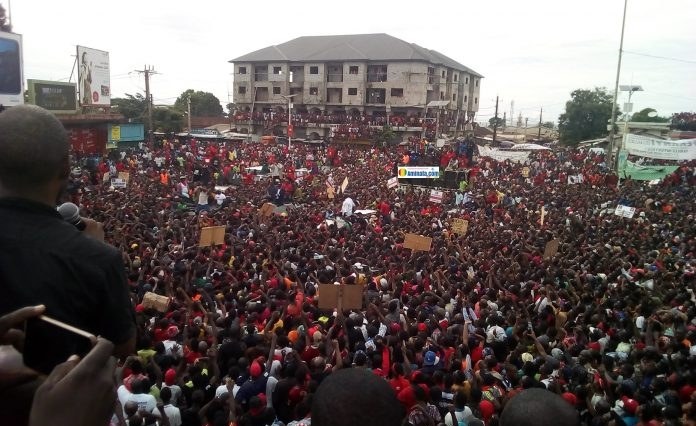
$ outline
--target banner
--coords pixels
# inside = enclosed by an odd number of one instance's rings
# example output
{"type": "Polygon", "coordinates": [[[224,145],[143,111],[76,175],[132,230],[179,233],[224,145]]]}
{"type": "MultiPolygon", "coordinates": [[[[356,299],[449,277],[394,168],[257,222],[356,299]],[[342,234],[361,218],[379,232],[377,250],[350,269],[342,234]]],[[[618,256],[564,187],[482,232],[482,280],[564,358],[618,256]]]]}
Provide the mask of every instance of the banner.
{"type": "Polygon", "coordinates": [[[78,74],[80,101],[83,106],[110,106],[110,72],[109,53],[104,51],[89,48],[77,45],[78,74]]]}
{"type": "Polygon", "coordinates": [[[584,177],[581,173],[577,175],[569,175],[567,178],[567,184],[569,185],[576,184],[580,184],[584,182],[584,177]]]}
{"type": "Polygon", "coordinates": [[[614,213],[615,215],[627,218],[631,218],[634,216],[635,212],[635,207],[630,207],[622,205],[617,205],[616,209],[614,213]]]}
{"type": "Polygon", "coordinates": [[[410,233],[407,233],[404,240],[403,247],[415,251],[430,251],[432,243],[432,238],[410,233]]]}
{"type": "Polygon", "coordinates": [[[126,188],[127,184],[127,181],[121,178],[113,178],[115,179],[111,179],[111,186],[114,188],[126,188]]]}
{"type": "Polygon", "coordinates": [[[393,177],[387,180],[387,187],[390,189],[398,186],[398,179],[397,177],[393,177]]]}
{"type": "Polygon", "coordinates": [[[77,109],[77,97],[76,93],[77,89],[75,83],[70,83],[27,79],[28,89],[28,103],[36,105],[53,112],[74,113],[77,109]]]}
{"type": "Polygon", "coordinates": [[[456,218],[453,220],[452,231],[454,233],[460,235],[465,235],[468,229],[468,221],[464,219],[456,218]]]}
{"type": "Polygon", "coordinates": [[[505,151],[483,146],[478,146],[479,156],[485,157],[489,157],[497,161],[502,162],[509,160],[513,162],[521,163],[527,161],[529,156],[529,151],[505,151]]]}
{"type": "Polygon", "coordinates": [[[674,140],[663,140],[640,135],[628,134],[625,139],[625,149],[629,154],[648,158],[670,160],[692,160],[696,159],[696,139],[674,140]]]}
{"type": "Polygon", "coordinates": [[[429,199],[430,202],[439,203],[441,204],[443,200],[444,192],[439,190],[431,190],[431,191],[429,199]]]}
{"type": "Polygon", "coordinates": [[[675,172],[678,168],[678,166],[645,166],[628,161],[626,161],[624,167],[619,169],[619,176],[622,178],[629,178],[633,180],[648,181],[661,180],[665,177],[675,172]]]}
{"type": "Polygon", "coordinates": [[[399,166],[397,175],[399,179],[417,178],[421,178],[436,179],[440,177],[440,171],[438,166],[418,167],[411,167],[399,166]]]}

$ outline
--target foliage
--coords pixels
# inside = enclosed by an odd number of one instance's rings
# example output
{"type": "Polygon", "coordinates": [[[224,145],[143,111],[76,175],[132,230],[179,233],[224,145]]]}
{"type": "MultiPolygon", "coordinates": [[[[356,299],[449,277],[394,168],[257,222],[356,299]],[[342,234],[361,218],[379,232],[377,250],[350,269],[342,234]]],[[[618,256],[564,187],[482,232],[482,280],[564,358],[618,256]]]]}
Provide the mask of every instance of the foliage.
{"type": "Polygon", "coordinates": [[[637,122],[650,122],[665,123],[670,121],[670,118],[666,117],[663,117],[656,115],[653,117],[649,116],[650,113],[656,112],[656,110],[652,108],[646,108],[634,114],[630,117],[630,121],[637,122]]]}
{"type": "Polygon", "coordinates": [[[671,121],[671,125],[672,129],[686,131],[696,131],[696,113],[692,112],[682,112],[673,114],[671,121]]]}
{"type": "Polygon", "coordinates": [[[227,103],[225,108],[226,108],[229,114],[233,114],[236,108],[236,105],[233,103],[227,103]]]}
{"type": "Polygon", "coordinates": [[[10,32],[12,31],[12,27],[8,22],[8,18],[6,14],[6,11],[2,5],[1,3],[0,5],[0,31],[6,32],[10,32]]]}
{"type": "Polygon", "coordinates": [[[159,107],[152,110],[153,111],[154,131],[167,133],[174,132],[181,132],[183,125],[183,114],[176,110],[170,107],[159,107]]]}
{"type": "Polygon", "coordinates": [[[505,123],[506,124],[504,119],[500,117],[493,117],[489,119],[489,126],[490,128],[494,128],[497,120],[497,126],[498,128],[502,128],[505,127],[505,123]]]}
{"type": "Polygon", "coordinates": [[[388,146],[393,139],[394,139],[396,135],[391,126],[386,125],[379,129],[376,133],[374,137],[374,141],[376,145],[383,146],[388,146]]]}
{"type": "MultiPolygon", "coordinates": [[[[120,113],[130,121],[144,123],[148,129],[147,122],[147,101],[143,94],[138,93],[134,95],[126,94],[126,98],[112,98],[112,106],[117,106],[120,113]]],[[[163,132],[177,132],[181,131],[183,123],[183,114],[170,107],[159,107],[153,109],[152,113],[153,117],[153,130],[163,132]]]]}
{"type": "Polygon", "coordinates": [[[146,117],[147,105],[147,101],[143,95],[139,93],[135,94],[136,95],[126,94],[124,98],[112,98],[111,101],[112,107],[116,106],[118,112],[128,119],[133,121],[142,122],[146,117]]]}
{"type": "Polygon", "coordinates": [[[580,141],[599,138],[607,135],[607,127],[612,114],[613,96],[604,88],[595,88],[594,90],[578,89],[571,93],[571,100],[567,102],[565,112],[559,116],[558,125],[559,134],[561,143],[567,145],[575,145],[580,141]]]}
{"type": "Polygon", "coordinates": [[[197,117],[206,117],[223,116],[223,110],[219,99],[211,93],[200,91],[195,91],[192,89],[188,89],[179,96],[175,102],[174,108],[182,112],[187,111],[188,107],[188,98],[191,102],[191,115],[197,117]]]}
{"type": "Polygon", "coordinates": [[[542,125],[543,128],[552,129],[552,131],[555,127],[555,126],[554,122],[550,121],[546,121],[548,122],[544,122],[542,125]]]}

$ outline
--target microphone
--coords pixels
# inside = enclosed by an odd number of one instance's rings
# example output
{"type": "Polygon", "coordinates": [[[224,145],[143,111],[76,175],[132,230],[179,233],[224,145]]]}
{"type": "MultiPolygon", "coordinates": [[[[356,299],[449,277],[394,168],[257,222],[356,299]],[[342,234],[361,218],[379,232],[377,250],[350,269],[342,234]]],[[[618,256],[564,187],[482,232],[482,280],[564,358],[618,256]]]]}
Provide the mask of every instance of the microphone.
{"type": "Polygon", "coordinates": [[[81,231],[85,231],[86,225],[82,220],[79,214],[79,207],[73,203],[69,202],[66,202],[57,207],[57,211],[65,221],[71,224],[81,231]]]}

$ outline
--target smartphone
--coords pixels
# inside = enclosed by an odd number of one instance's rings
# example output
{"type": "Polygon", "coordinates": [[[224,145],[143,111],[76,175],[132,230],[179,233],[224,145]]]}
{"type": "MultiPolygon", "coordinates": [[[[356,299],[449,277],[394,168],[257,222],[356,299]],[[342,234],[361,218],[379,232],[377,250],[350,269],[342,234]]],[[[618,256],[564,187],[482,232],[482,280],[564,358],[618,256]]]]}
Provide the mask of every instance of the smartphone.
{"type": "Polygon", "coordinates": [[[24,365],[38,372],[46,375],[50,374],[55,366],[65,361],[73,354],[83,357],[88,353],[98,338],[90,333],[45,315],[30,319],[25,322],[25,337],[23,353],[24,365]]]}

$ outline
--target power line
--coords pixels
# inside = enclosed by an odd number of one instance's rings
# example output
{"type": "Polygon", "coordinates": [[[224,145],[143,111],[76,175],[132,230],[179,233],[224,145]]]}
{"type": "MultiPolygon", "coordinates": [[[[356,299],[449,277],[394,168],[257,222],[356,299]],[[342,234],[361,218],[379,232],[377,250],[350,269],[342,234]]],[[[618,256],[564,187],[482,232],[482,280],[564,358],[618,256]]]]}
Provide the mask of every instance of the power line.
{"type": "Polygon", "coordinates": [[[696,61],[692,60],[683,59],[663,56],[648,54],[643,53],[624,50],[623,52],[626,53],[641,56],[654,58],[659,59],[675,61],[685,63],[696,64],[696,61]]]}

